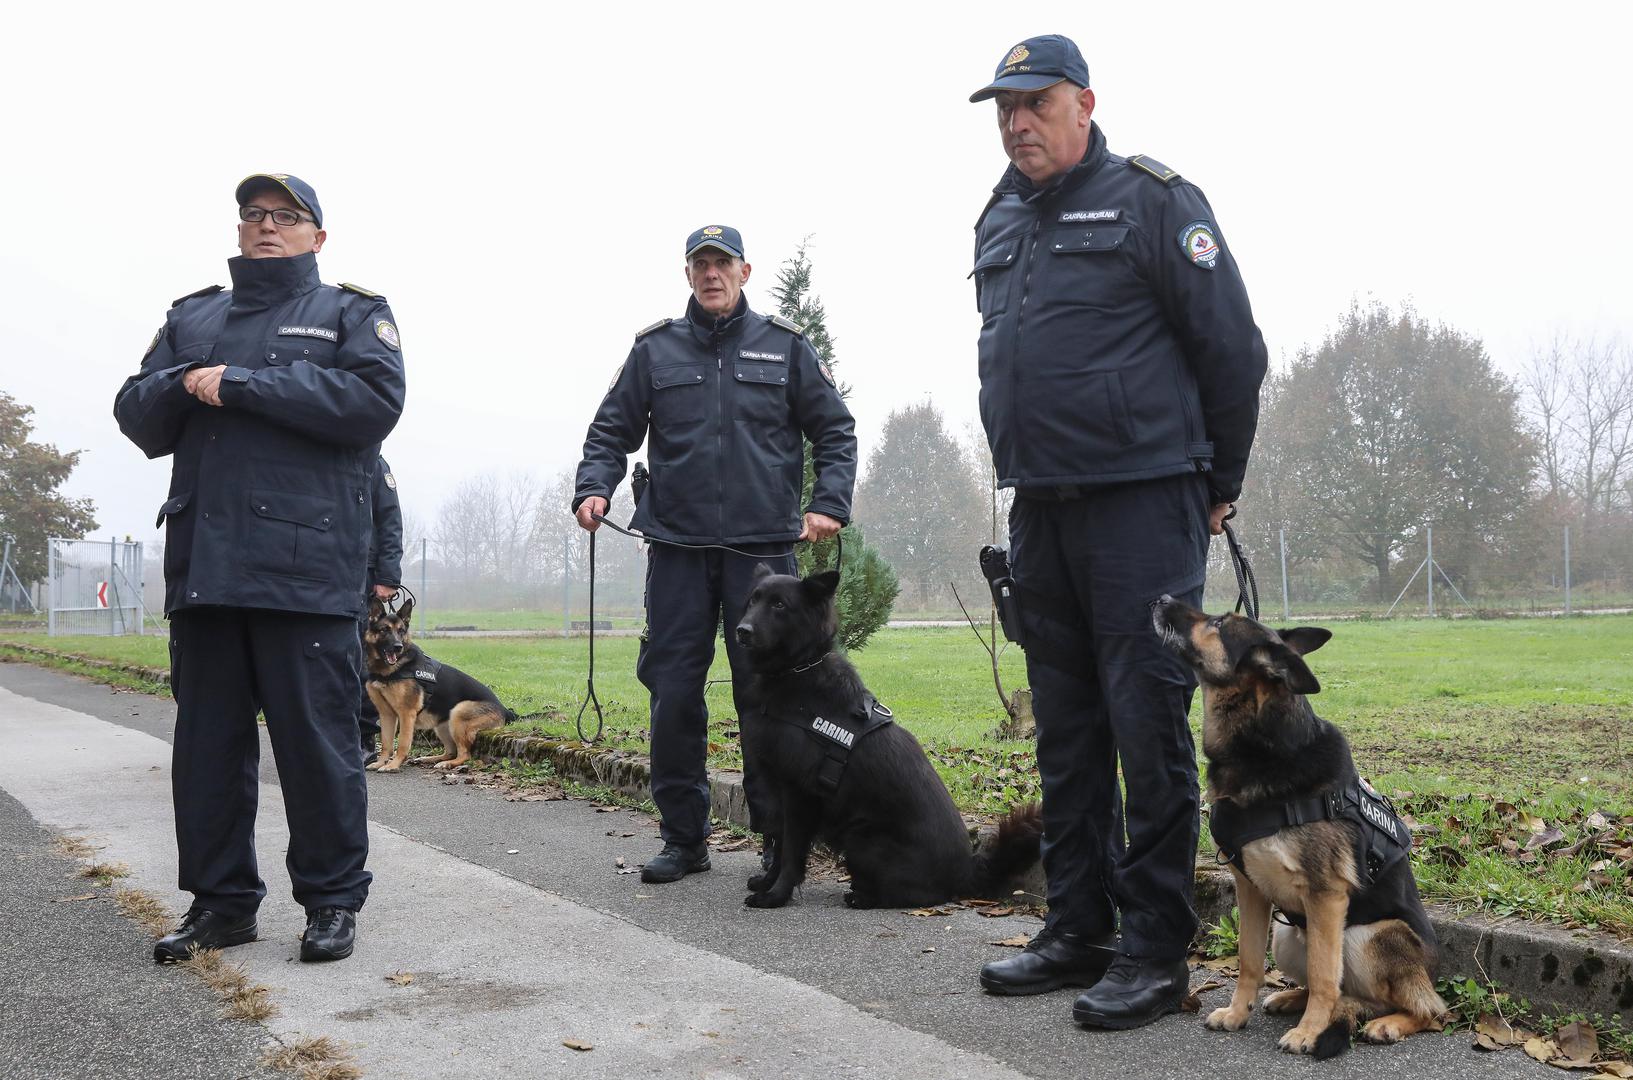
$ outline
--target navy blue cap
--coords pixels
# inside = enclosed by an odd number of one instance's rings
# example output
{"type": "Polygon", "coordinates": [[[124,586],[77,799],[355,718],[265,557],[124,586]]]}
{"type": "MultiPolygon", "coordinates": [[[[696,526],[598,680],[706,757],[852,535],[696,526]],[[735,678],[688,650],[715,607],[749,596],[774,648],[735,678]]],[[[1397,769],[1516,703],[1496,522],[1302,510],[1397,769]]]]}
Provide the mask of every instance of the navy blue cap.
{"type": "Polygon", "coordinates": [[[688,259],[700,248],[712,246],[736,258],[744,258],[743,242],[737,229],[727,226],[710,225],[699,229],[690,234],[686,243],[686,255],[688,259]]]}
{"type": "Polygon", "coordinates": [[[1000,91],[1027,91],[1041,89],[1065,80],[1084,88],[1089,87],[1089,74],[1086,62],[1077,46],[1071,39],[1061,35],[1043,35],[1030,38],[1011,48],[997,67],[992,83],[971,95],[970,102],[978,102],[990,98],[1000,91]]]}
{"type": "Polygon", "coordinates": [[[243,207],[258,188],[270,187],[279,189],[290,197],[298,206],[311,214],[318,228],[322,229],[322,212],[314,189],[308,183],[293,175],[281,173],[257,173],[246,177],[238,183],[235,194],[238,205],[243,207]]]}

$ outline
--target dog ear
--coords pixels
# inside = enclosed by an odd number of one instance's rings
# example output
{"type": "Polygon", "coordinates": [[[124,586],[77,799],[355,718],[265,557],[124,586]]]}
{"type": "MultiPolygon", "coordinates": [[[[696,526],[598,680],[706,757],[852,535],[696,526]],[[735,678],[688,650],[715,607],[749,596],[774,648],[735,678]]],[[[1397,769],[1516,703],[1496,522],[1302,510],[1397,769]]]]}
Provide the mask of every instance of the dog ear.
{"type": "Polygon", "coordinates": [[[764,561],[756,564],[752,573],[752,581],[757,584],[766,578],[774,575],[774,572],[764,561]]]}
{"type": "Polygon", "coordinates": [[[370,594],[368,608],[368,616],[371,620],[383,616],[385,612],[384,604],[378,596],[370,594]]]}
{"type": "Polygon", "coordinates": [[[411,621],[414,600],[411,597],[402,604],[397,613],[406,625],[411,621]]]}
{"type": "Polygon", "coordinates": [[[1278,631],[1278,635],[1292,650],[1301,655],[1307,654],[1320,648],[1332,638],[1332,632],[1323,628],[1301,626],[1278,631]]]}
{"type": "Polygon", "coordinates": [[[836,591],[840,580],[840,576],[837,570],[827,570],[808,576],[802,583],[805,588],[821,598],[825,599],[832,596],[836,591]]]}
{"type": "Polygon", "coordinates": [[[1284,682],[1293,693],[1312,695],[1320,692],[1320,684],[1303,660],[1299,653],[1285,643],[1261,644],[1254,648],[1249,655],[1252,663],[1261,673],[1272,680],[1284,682]]]}

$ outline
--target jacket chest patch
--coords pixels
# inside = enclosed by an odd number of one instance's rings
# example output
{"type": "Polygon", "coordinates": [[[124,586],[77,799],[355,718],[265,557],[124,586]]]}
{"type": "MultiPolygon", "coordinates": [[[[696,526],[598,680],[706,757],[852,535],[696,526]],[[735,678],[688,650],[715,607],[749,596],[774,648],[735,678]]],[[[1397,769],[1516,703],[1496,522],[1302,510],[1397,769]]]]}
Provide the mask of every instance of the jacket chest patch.
{"type": "Polygon", "coordinates": [[[1118,221],[1122,212],[1118,209],[1102,209],[1100,210],[1069,210],[1061,212],[1058,218],[1058,222],[1065,223],[1118,221]]]}
{"type": "Polygon", "coordinates": [[[739,350],[739,358],[770,362],[786,362],[786,353],[780,353],[748,349],[739,350]]]}
{"type": "Polygon", "coordinates": [[[279,336],[315,338],[331,342],[338,342],[338,337],[337,331],[323,327],[303,326],[280,326],[277,332],[279,336]]]}

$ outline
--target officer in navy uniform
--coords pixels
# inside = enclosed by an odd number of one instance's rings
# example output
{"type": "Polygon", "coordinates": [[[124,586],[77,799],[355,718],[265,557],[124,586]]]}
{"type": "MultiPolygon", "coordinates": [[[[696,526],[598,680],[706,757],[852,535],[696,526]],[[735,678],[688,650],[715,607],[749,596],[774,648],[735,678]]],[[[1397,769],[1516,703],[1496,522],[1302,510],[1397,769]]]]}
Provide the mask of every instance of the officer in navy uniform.
{"type": "Polygon", "coordinates": [[[195,898],[179,928],[156,943],[155,960],[183,960],[192,947],[226,947],[255,939],[257,908],[265,894],[253,844],[260,742],[255,715],[261,710],[277,762],[290,835],[286,861],[296,900],[308,913],[300,958],[334,961],[352,953],[357,913],[367,897],[367,791],[357,742],[361,671],[356,627],[366,580],[370,525],[370,484],[382,441],[397,423],[404,402],[404,372],[395,320],[383,297],[355,286],[320,284],[315,257],[327,236],[313,187],[293,175],[251,175],[237,186],[239,256],[228,260],[233,289],[212,286],[176,301],[136,373],[120,388],[113,408],[121,430],[150,457],[173,456],[169,496],[158,513],[166,528],[164,562],[173,690],[177,703],[172,776],[181,887],[195,898]]]}
{"type": "MultiPolygon", "coordinates": [[[[634,511],[632,526],[654,542],[647,557],[646,622],[636,673],[650,692],[652,792],[661,814],[662,852],[643,867],[643,882],[668,882],[709,868],[710,794],[706,771],[707,713],[703,694],[719,625],[737,626],[759,562],[779,573],[794,574],[793,541],[829,539],[848,521],[857,460],[854,424],[828,369],[795,323],[751,311],[741,292],[751,273],[737,229],[709,225],[694,232],[686,242],[686,274],[693,294],[684,317],[660,320],[640,332],[589,427],[571,506],[581,527],[594,532],[626,470],[627,457],[649,438],[650,482],[634,511]],[[816,483],[802,519],[803,437],[812,443],[816,483]],[[675,545],[729,545],[752,556],[727,551],[675,545]]],[[[754,830],[774,835],[778,818],[769,792],[748,760],[743,783],[754,830]]],[[[740,727],[753,723],[747,658],[733,633],[726,640],[740,727]]]]}
{"type": "Polygon", "coordinates": [[[1074,1003],[1073,1018],[1091,1027],[1134,1028],[1176,1009],[1187,991],[1186,953],[1197,923],[1191,897],[1199,822],[1198,776],[1187,716],[1195,679],[1152,628],[1151,604],[1165,594],[1199,605],[1209,542],[1242,487],[1268,357],[1236,264],[1202,191],[1156,160],[1112,154],[1091,116],[1095,102],[1083,56],[1070,39],[1049,34],[1013,46],[972,102],[992,98],[1010,163],[977,225],[973,274],[982,324],[979,339],[980,408],[1000,483],[1017,490],[1010,521],[1013,569],[1036,720],[1049,912],[1045,927],[1023,953],[985,965],[980,980],[989,993],[1030,995],[1066,985],[1090,987],[1074,1003]]]}
{"type": "MultiPolygon", "coordinates": [[[[359,624],[360,637],[368,622],[368,600],[373,598],[388,602],[397,594],[401,581],[401,562],[403,551],[403,524],[396,479],[383,455],[377,461],[371,481],[372,524],[368,561],[368,587],[359,624]]],[[[378,759],[379,714],[364,685],[361,699],[360,734],[365,766],[378,759]]]]}

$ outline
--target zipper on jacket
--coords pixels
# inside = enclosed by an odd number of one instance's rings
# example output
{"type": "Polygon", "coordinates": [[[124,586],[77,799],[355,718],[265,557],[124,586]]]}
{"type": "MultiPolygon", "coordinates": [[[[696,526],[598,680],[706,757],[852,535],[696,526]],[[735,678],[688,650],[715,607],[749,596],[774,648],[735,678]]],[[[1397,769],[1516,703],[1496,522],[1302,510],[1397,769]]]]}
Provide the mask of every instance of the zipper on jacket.
{"type": "Polygon", "coordinates": [[[726,535],[724,527],[724,473],[725,469],[724,440],[724,419],[727,405],[720,336],[717,330],[714,336],[717,362],[717,398],[716,453],[715,466],[717,481],[717,540],[723,540],[726,535]]]}
{"type": "MultiPolygon", "coordinates": [[[[1021,341],[1025,315],[1025,308],[1030,292],[1030,285],[1038,239],[1041,231],[1042,214],[1038,213],[1035,217],[1028,242],[1020,300],[1015,313],[1015,324],[1009,365],[1011,388],[1010,397],[1011,431],[1017,431],[1019,422],[1018,407],[1019,364],[1021,353],[1021,341]]],[[[1017,473],[1021,471],[1019,459],[1015,463],[1017,473]]]]}

